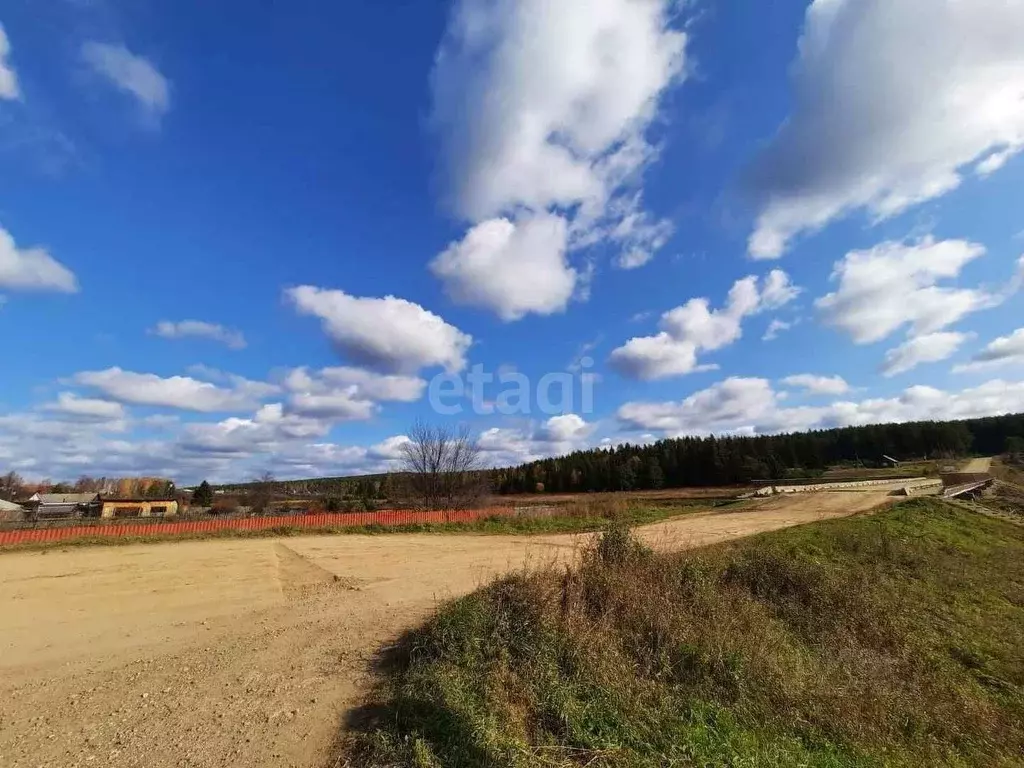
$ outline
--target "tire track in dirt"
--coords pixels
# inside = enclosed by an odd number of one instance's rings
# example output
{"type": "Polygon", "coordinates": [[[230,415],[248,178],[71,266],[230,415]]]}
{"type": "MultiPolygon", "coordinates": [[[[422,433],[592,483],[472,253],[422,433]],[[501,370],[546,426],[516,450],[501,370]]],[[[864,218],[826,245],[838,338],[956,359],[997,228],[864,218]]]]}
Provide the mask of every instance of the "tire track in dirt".
{"type": "Polygon", "coordinates": [[[359,590],[359,580],[354,578],[344,578],[315,564],[283,543],[277,542],[274,546],[274,551],[277,558],[277,578],[282,597],[289,599],[298,599],[320,592],[334,590],[359,590]]]}

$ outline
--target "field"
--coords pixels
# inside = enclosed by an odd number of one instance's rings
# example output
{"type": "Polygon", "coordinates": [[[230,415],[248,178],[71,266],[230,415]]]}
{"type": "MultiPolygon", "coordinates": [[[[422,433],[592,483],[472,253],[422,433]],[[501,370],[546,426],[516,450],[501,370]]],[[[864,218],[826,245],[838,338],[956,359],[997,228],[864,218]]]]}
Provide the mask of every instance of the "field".
{"type": "Polygon", "coordinates": [[[676,502],[690,502],[697,500],[732,499],[752,490],[754,486],[730,486],[724,487],[681,488],[624,492],[517,494],[509,494],[497,497],[499,501],[519,507],[524,506],[578,504],[602,504],[611,500],[667,503],[676,502]]]}
{"type": "MultiPolygon", "coordinates": [[[[293,537],[78,548],[0,554],[0,750],[5,766],[116,766],[207,768],[226,766],[321,768],[332,754],[346,714],[363,701],[378,650],[430,615],[440,601],[465,595],[500,574],[574,561],[590,539],[588,535],[507,536],[396,534],[385,536],[293,537]]],[[[742,509],[693,513],[640,529],[644,540],[659,550],[671,551],[722,542],[757,533],[866,511],[892,500],[883,492],[811,494],[766,500],[742,509]]]]}
{"type": "Polygon", "coordinates": [[[1003,481],[1019,488],[1024,489],[1024,466],[1008,464],[1002,461],[995,461],[992,467],[992,472],[994,476],[1003,481]]]}
{"type": "Polygon", "coordinates": [[[822,480],[839,481],[865,479],[875,479],[898,478],[914,476],[936,476],[945,466],[950,465],[950,461],[926,460],[901,463],[898,467],[880,468],[867,468],[856,466],[839,466],[830,468],[823,473],[822,480]]]}
{"type": "Polygon", "coordinates": [[[690,553],[655,554],[623,529],[610,531],[586,553],[577,571],[551,569],[511,575],[448,606],[391,652],[380,683],[344,753],[359,767],[470,768],[474,766],[632,768],[675,765],[852,768],[875,766],[1020,766],[1024,751],[1024,528],[926,497],[877,514],[792,529],[690,553]]]}

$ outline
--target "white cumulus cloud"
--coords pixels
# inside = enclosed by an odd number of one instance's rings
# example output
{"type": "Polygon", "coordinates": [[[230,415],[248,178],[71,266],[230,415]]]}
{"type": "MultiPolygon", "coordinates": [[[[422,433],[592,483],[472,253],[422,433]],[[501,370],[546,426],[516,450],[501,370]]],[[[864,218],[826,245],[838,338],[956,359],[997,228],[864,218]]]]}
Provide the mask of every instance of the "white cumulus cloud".
{"type": "Polygon", "coordinates": [[[793,285],[789,276],[783,271],[779,269],[774,269],[766,276],[761,292],[760,305],[761,309],[770,310],[781,308],[795,299],[801,293],[801,289],[793,285]]]}
{"type": "Polygon", "coordinates": [[[1024,5],[1018,0],[814,0],[808,8],[793,74],[793,111],[752,169],[750,185],[759,205],[759,217],[748,247],[754,257],[777,258],[794,236],[821,228],[844,214],[863,209],[874,219],[883,219],[956,188],[971,168],[982,176],[994,172],[1024,146],[1024,5]]]}
{"type": "Polygon", "coordinates": [[[841,376],[825,376],[809,374],[797,374],[782,379],[782,385],[803,389],[813,395],[841,395],[847,393],[850,389],[849,385],[841,376]]]}
{"type": "Polygon", "coordinates": [[[105,78],[118,89],[134,97],[148,115],[158,119],[166,113],[170,106],[170,83],[148,59],[133,53],[122,44],[113,44],[88,41],[82,46],[82,55],[86,63],[96,72],[105,78]]]}
{"type": "Polygon", "coordinates": [[[907,372],[921,364],[937,362],[947,359],[957,352],[961,345],[970,338],[970,334],[950,331],[931,333],[911,338],[903,344],[887,352],[881,370],[884,376],[890,377],[907,372]]]}
{"type": "MultiPolygon", "coordinates": [[[[620,249],[617,265],[631,269],[646,263],[671,234],[671,225],[643,211],[640,175],[658,153],[646,138],[664,92],[685,74],[686,33],[672,26],[673,1],[663,0],[457,0],[432,71],[433,123],[441,142],[450,201],[457,214],[477,226],[465,239],[480,239],[479,228],[506,241],[534,215],[560,213],[566,230],[549,236],[544,257],[522,266],[519,281],[532,279],[537,287],[559,266],[556,294],[564,307],[573,290],[565,291],[570,269],[563,264],[564,251],[608,241],[620,249]]],[[[494,291],[460,287],[456,279],[455,294],[472,294],[471,303],[486,306],[515,319],[528,312],[550,313],[553,300],[515,309],[490,300],[494,291]]],[[[514,258],[522,251],[502,245],[472,258],[474,264],[514,258]]],[[[440,270],[441,279],[452,280],[451,270],[440,270]]],[[[468,269],[469,256],[459,258],[468,269]]]]}
{"type": "Polygon", "coordinates": [[[196,320],[184,320],[179,322],[167,321],[161,321],[150,331],[155,335],[168,339],[177,339],[190,337],[210,339],[221,343],[232,349],[239,350],[244,349],[247,345],[244,335],[240,331],[228,328],[222,325],[196,320]]]}
{"type": "Polygon", "coordinates": [[[0,289],[17,290],[53,291],[67,293],[75,293],[79,289],[76,277],[69,269],[57,261],[43,248],[34,248],[22,249],[18,247],[12,235],[0,226],[0,289]]]}
{"type": "Polygon", "coordinates": [[[325,420],[287,413],[282,403],[272,403],[260,407],[251,418],[232,417],[216,423],[195,423],[186,425],[180,439],[181,448],[190,453],[230,456],[250,454],[256,452],[272,452],[278,449],[283,442],[323,438],[330,431],[331,423],[325,420]]]}
{"type": "Polygon", "coordinates": [[[777,397],[768,380],[763,379],[734,377],[727,379],[677,402],[648,403],[640,402],[627,403],[620,407],[617,414],[619,420],[630,429],[656,430],[666,434],[703,434],[715,431],[728,431],[753,424],[777,409],[777,397]]]}
{"type": "Polygon", "coordinates": [[[412,373],[426,367],[441,366],[450,371],[460,371],[466,364],[465,356],[473,338],[416,303],[391,296],[380,298],[355,297],[338,290],[328,290],[308,285],[286,290],[286,295],[300,313],[320,317],[325,331],[340,353],[360,364],[389,373],[412,373]]]}
{"type": "Polygon", "coordinates": [[[594,426],[576,414],[563,414],[565,415],[554,416],[548,419],[536,434],[537,438],[552,442],[563,442],[586,439],[593,432],[594,426]]]}
{"type": "Polygon", "coordinates": [[[260,400],[278,391],[276,386],[247,380],[240,377],[232,377],[231,387],[223,387],[184,376],[161,377],[155,374],[132,372],[113,367],[104,370],[79,372],[71,380],[76,384],[94,389],[117,402],[140,405],[159,406],[201,412],[236,411],[256,407],[260,400]]]}
{"type": "Polygon", "coordinates": [[[185,422],[165,415],[140,419],[136,423],[162,432],[157,439],[131,433],[129,420],[115,417],[111,404],[72,395],[40,407],[41,413],[0,414],[0,458],[27,477],[72,480],[85,473],[94,476],[160,476],[173,478],[183,486],[206,478],[213,482],[238,482],[252,479],[270,468],[281,479],[385,472],[395,469],[404,436],[394,436],[368,446],[336,444],[327,438],[332,422],[290,414],[279,402],[262,406],[249,417],[224,419],[216,422],[185,422]]]}
{"type": "Polygon", "coordinates": [[[384,375],[352,367],[336,367],[313,371],[303,368],[295,369],[288,373],[283,382],[290,394],[287,404],[287,411],[304,417],[332,419],[336,421],[359,420],[368,419],[378,412],[378,402],[413,402],[421,398],[427,385],[425,380],[412,376],[384,375]]]}
{"type": "Polygon", "coordinates": [[[341,366],[325,368],[318,371],[311,371],[305,368],[294,369],[285,378],[284,383],[286,388],[292,391],[327,391],[340,388],[349,389],[366,399],[378,401],[413,402],[421,398],[427,385],[426,381],[416,376],[386,375],[354,367],[341,366]]]}
{"type": "Polygon", "coordinates": [[[696,298],[663,314],[659,323],[660,333],[653,336],[634,338],[612,352],[608,362],[624,375],[644,380],[659,379],[709,369],[715,366],[698,365],[698,353],[718,350],[733,343],[742,336],[742,323],[746,318],[766,310],[776,309],[793,300],[801,292],[781,270],[774,270],[759,283],[757,277],[749,276],[736,282],[730,291],[725,307],[712,310],[708,298],[696,298]]]}
{"type": "Polygon", "coordinates": [[[488,466],[509,466],[546,457],[561,455],[589,447],[589,439],[597,427],[576,414],[565,414],[551,417],[543,422],[520,427],[495,427],[484,430],[478,437],[476,443],[483,455],[483,462],[488,466]]]}
{"type": "MultiPolygon", "coordinates": [[[[614,222],[607,232],[612,241],[618,244],[620,251],[614,262],[615,266],[624,270],[636,269],[649,263],[660,249],[668,242],[674,231],[674,226],[666,219],[656,220],[648,213],[642,210],[640,196],[615,202],[610,205],[610,217],[614,222]]],[[[605,233],[599,228],[590,234],[589,239],[596,242],[605,233]]],[[[578,244],[586,243],[587,238],[578,238],[578,244]]]]}
{"type": "Polygon", "coordinates": [[[530,313],[548,315],[565,309],[576,288],[578,272],[569,265],[567,257],[567,222],[560,215],[543,214],[523,215],[514,222],[505,218],[490,219],[471,228],[462,240],[452,244],[430,263],[431,272],[441,279],[450,298],[458,303],[487,308],[506,321],[518,320],[530,313]]]}
{"type": "Polygon", "coordinates": [[[853,251],[835,264],[832,279],[838,282],[837,290],[817,300],[816,305],[827,323],[848,333],[856,344],[872,343],[887,337],[901,328],[908,327],[911,335],[931,334],[949,326],[970,313],[995,306],[1004,298],[984,290],[937,285],[941,281],[957,278],[964,266],[985,253],[984,246],[961,240],[938,241],[928,237],[914,243],[886,242],[866,251],[853,251]]]}
{"type": "Polygon", "coordinates": [[[9,60],[11,48],[4,26],[0,23],[0,99],[15,100],[20,98],[20,90],[17,76],[9,60]]]}
{"type": "Polygon", "coordinates": [[[60,392],[55,402],[44,405],[43,409],[49,413],[75,420],[104,422],[122,420],[125,416],[125,409],[121,403],[98,399],[81,397],[69,392],[60,392]]]}
{"type": "Polygon", "coordinates": [[[793,323],[776,318],[773,318],[761,339],[764,341],[772,341],[778,338],[779,334],[793,327],[793,323]]]}
{"type": "Polygon", "coordinates": [[[783,407],[784,401],[765,379],[730,378],[677,402],[631,402],[620,407],[617,414],[620,423],[628,430],[654,431],[666,436],[720,434],[766,434],[861,425],[936,420],[942,421],[983,417],[1024,411],[1024,382],[995,380],[958,392],[950,392],[927,386],[911,386],[895,397],[866,399],[859,401],[838,400],[822,406],[783,407]]]}
{"type": "Polygon", "coordinates": [[[369,455],[377,459],[396,461],[401,461],[405,455],[404,447],[411,442],[410,438],[404,435],[390,437],[371,447],[369,451],[369,455]]]}
{"type": "Polygon", "coordinates": [[[997,338],[973,356],[969,362],[961,366],[957,366],[954,371],[963,372],[1005,365],[1024,363],[1024,328],[1020,328],[1007,336],[997,338]]]}
{"type": "MultiPolygon", "coordinates": [[[[453,176],[455,204],[462,215],[471,220],[480,220],[522,207],[538,210],[609,197],[613,171],[608,155],[639,137],[656,114],[660,94],[683,70],[686,35],[669,27],[669,3],[658,0],[567,0],[554,4],[541,0],[462,0],[456,5],[433,72],[434,114],[453,176]]],[[[618,176],[633,169],[638,158],[613,157],[627,164],[626,170],[614,168],[618,176]]]]}
{"type": "Polygon", "coordinates": [[[342,390],[317,393],[311,392],[297,392],[292,395],[288,404],[288,411],[303,417],[313,419],[329,419],[333,421],[350,421],[369,420],[377,411],[377,405],[372,401],[358,398],[353,392],[342,390]]]}

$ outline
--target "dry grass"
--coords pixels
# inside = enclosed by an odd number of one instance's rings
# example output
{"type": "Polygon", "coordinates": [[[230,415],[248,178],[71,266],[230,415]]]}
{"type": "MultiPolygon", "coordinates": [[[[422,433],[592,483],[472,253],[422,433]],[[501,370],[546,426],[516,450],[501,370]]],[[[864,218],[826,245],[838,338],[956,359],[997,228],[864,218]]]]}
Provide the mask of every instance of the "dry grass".
{"type": "Polygon", "coordinates": [[[991,468],[991,473],[998,479],[1016,486],[1020,489],[1024,490],[1024,466],[1008,462],[1004,457],[994,461],[991,468]]]}
{"type": "Polygon", "coordinates": [[[894,468],[870,468],[846,466],[842,467],[832,467],[821,474],[822,481],[845,481],[883,479],[894,479],[910,477],[934,477],[940,474],[941,468],[958,462],[950,460],[905,462],[894,468]]]}
{"type": "Polygon", "coordinates": [[[428,625],[404,639],[384,675],[375,701],[353,724],[357,731],[341,764],[372,766],[623,766],[726,765],[730,766],[1021,765],[1024,735],[1024,530],[923,498],[878,515],[811,525],[686,555],[655,555],[636,542],[623,526],[613,526],[587,554],[580,569],[515,575],[445,607],[428,625]]]}
{"type": "Polygon", "coordinates": [[[993,493],[984,495],[980,503],[984,506],[1003,514],[1013,516],[1018,522],[1024,522],[1024,487],[1001,483],[996,486],[993,493]]]}
{"type": "Polygon", "coordinates": [[[658,504],[667,503],[724,500],[734,499],[754,489],[754,486],[728,486],[726,487],[689,487],[652,490],[605,492],[570,493],[511,494],[493,497],[496,503],[508,503],[518,506],[581,504],[625,503],[638,504],[658,504]]]}

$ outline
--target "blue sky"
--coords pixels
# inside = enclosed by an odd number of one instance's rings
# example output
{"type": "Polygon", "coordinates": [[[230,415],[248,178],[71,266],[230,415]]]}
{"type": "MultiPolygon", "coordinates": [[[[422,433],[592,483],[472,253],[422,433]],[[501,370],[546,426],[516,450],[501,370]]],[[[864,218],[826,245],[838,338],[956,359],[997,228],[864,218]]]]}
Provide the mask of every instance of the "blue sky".
{"type": "Polygon", "coordinates": [[[182,481],[246,479],[267,469],[285,478],[388,469],[412,420],[465,422],[495,466],[591,446],[685,434],[746,434],[911,419],[968,417],[1024,410],[1024,335],[1020,293],[1024,246],[1024,5],[1003,0],[793,0],[756,5],[726,0],[453,0],[449,2],[328,4],[299,0],[279,9],[245,3],[65,0],[48,4],[10,0],[0,12],[0,466],[34,479],[157,473],[182,481]],[[528,377],[532,390],[529,413],[476,413],[467,394],[457,416],[440,416],[431,382],[467,376],[474,368],[528,377]],[[574,391],[593,386],[593,408],[576,401],[541,409],[535,390],[549,374],[569,375],[574,391]]]}

